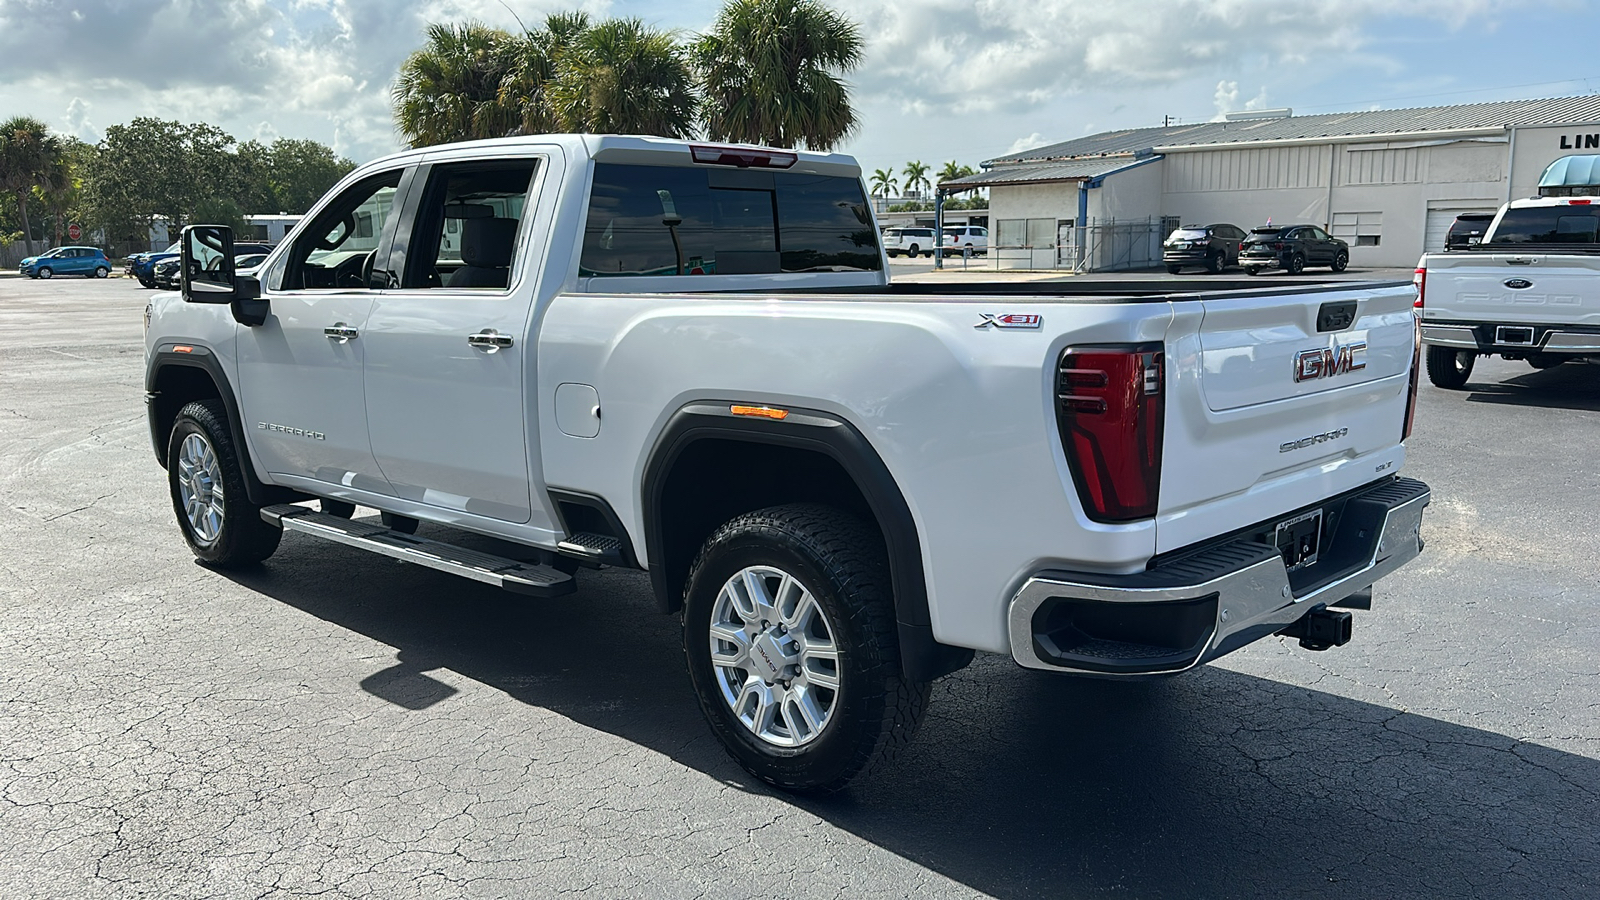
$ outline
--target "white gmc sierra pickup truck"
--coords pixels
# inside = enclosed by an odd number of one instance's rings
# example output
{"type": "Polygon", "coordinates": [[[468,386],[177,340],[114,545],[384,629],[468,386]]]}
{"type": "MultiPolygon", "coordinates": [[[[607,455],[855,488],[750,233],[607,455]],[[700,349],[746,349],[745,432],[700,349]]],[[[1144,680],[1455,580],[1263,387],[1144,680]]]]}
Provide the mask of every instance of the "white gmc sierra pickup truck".
{"type": "MultiPolygon", "coordinates": [[[[1438,387],[1454,389],[1465,387],[1478,355],[1499,354],[1508,359],[1521,359],[1542,370],[1572,360],[1600,361],[1600,195],[1600,185],[1559,185],[1540,188],[1555,195],[1512,201],[1499,210],[1481,242],[1458,252],[1424,254],[1415,272],[1429,380],[1438,387]]],[[[1600,177],[1600,157],[1572,157],[1557,161],[1546,174],[1573,172],[1578,161],[1595,160],[1581,169],[1600,177]]]]}
{"type": "Polygon", "coordinates": [[[929,680],[963,667],[977,650],[1007,654],[1029,669],[1100,676],[1147,677],[1181,672],[1275,633],[1320,650],[1349,640],[1349,608],[1368,608],[1372,583],[1417,556],[1426,485],[1400,477],[1417,378],[1412,286],[1402,283],[1213,290],[1189,284],[891,285],[858,166],[850,157],[617,136],[540,136],[428,148],[368,163],[340,182],[252,277],[233,272],[228,229],[195,225],[184,232],[183,293],[154,297],[147,312],[148,420],[183,535],[199,559],[218,568],[257,563],[273,553],[284,530],[324,538],[541,598],[570,592],[584,566],[646,569],[663,612],[683,611],[686,661],[709,724],[736,760],[759,778],[791,790],[832,791],[909,740],[929,698],[929,680]],[[501,540],[502,556],[460,547],[462,531],[501,540]]]}

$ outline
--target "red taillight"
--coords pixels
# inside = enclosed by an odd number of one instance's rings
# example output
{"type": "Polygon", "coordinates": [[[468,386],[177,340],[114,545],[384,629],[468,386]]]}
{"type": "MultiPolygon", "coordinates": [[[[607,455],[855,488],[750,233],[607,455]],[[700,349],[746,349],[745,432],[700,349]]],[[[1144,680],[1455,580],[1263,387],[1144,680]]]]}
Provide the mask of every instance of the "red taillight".
{"type": "Polygon", "coordinates": [[[1422,357],[1421,324],[1420,318],[1414,318],[1414,351],[1410,374],[1410,380],[1402,436],[1402,443],[1412,434],[1418,390],[1422,357]]]}
{"type": "Polygon", "coordinates": [[[1063,445],[1081,500],[1089,517],[1102,522],[1131,521],[1153,517],[1157,510],[1163,438],[1164,356],[1160,343],[1134,346],[1069,348],[1061,357],[1057,386],[1058,422],[1063,445]]]}
{"type": "Polygon", "coordinates": [[[790,152],[732,146],[690,145],[693,160],[698,163],[736,166],[742,168],[777,168],[786,169],[793,166],[797,161],[797,154],[790,152]]]}
{"type": "Polygon", "coordinates": [[[1417,292],[1416,298],[1414,302],[1414,308],[1424,308],[1424,302],[1427,271],[1425,267],[1417,267],[1414,272],[1413,284],[1417,292]]]}
{"type": "Polygon", "coordinates": [[[1275,242],[1273,245],[1274,249],[1280,251],[1285,250],[1287,246],[1285,242],[1275,242]]]}
{"type": "Polygon", "coordinates": [[[1574,198],[1567,201],[1569,205],[1590,205],[1593,201],[1588,198],[1574,198]]]}

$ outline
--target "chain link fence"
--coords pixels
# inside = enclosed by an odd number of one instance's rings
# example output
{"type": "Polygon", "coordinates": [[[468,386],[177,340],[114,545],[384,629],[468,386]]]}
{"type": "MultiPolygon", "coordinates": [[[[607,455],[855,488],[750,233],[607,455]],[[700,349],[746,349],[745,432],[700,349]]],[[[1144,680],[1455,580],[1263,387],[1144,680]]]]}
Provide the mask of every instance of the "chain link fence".
{"type": "Polygon", "coordinates": [[[1009,269],[1062,270],[1077,272],[1116,271],[1154,267],[1161,265],[1161,243],[1176,224],[1176,220],[1155,218],[1097,221],[1081,228],[1071,219],[1032,218],[996,220],[991,231],[992,240],[984,267],[1001,270],[1009,269]]]}

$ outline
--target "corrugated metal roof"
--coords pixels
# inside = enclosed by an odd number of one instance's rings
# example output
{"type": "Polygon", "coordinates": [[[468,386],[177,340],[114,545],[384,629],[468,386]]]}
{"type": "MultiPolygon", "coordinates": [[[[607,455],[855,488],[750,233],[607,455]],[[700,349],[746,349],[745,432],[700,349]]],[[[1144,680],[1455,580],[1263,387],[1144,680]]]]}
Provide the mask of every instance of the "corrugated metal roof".
{"type": "Polygon", "coordinates": [[[985,167],[1038,161],[1123,156],[1140,151],[1203,145],[1220,145],[1289,140],[1426,133],[1512,126],[1600,122],[1600,94],[1570,97],[1287,117],[1275,119],[1208,123],[1134,129],[1092,135],[986,161],[985,167]]]}
{"type": "Polygon", "coordinates": [[[1055,163],[1047,163],[997,168],[940,184],[940,188],[974,188],[1001,185],[1087,180],[1144,162],[1151,157],[1135,159],[1128,156],[1106,157],[1055,163]]]}

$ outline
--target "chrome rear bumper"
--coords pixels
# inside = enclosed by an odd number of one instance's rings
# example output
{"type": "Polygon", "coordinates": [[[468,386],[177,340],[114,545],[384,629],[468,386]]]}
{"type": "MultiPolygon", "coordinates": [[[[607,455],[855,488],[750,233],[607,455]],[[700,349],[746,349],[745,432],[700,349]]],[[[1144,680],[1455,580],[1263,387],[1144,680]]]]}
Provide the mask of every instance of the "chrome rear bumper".
{"type": "Polygon", "coordinates": [[[1228,542],[1144,572],[1121,576],[1042,572],[1028,579],[1009,604],[1008,626],[1012,657],[1023,667],[1072,673],[1134,677],[1180,673],[1294,624],[1318,604],[1332,605],[1362,591],[1421,554],[1421,516],[1432,495],[1424,483],[1410,479],[1393,479],[1346,498],[1344,520],[1330,537],[1324,559],[1352,560],[1331,581],[1306,583],[1310,570],[1291,576],[1275,547],[1245,539],[1228,542]],[[1120,639],[1137,632],[1139,640],[1120,639]]]}
{"type": "Polygon", "coordinates": [[[1434,324],[1422,323],[1422,341],[1430,345],[1472,350],[1483,353],[1513,352],[1530,349],[1542,352],[1561,353],[1600,353],[1600,334],[1557,330],[1549,326],[1504,325],[1484,325],[1497,333],[1499,328],[1505,327],[1534,329],[1535,334],[1543,330],[1542,339],[1535,345],[1524,343],[1498,343],[1490,339],[1480,340],[1477,326],[1456,324],[1434,324]]]}

